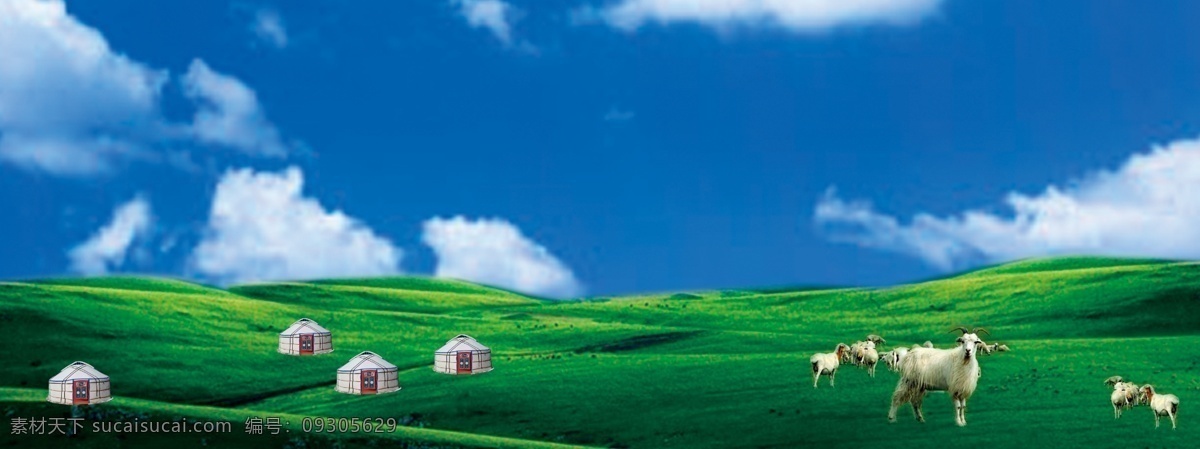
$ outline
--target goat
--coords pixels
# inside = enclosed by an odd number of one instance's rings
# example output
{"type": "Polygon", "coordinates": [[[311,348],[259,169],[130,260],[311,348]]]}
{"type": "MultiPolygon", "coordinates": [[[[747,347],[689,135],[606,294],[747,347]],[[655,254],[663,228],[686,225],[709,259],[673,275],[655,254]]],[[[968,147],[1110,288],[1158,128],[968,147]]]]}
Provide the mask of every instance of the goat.
{"type": "Polygon", "coordinates": [[[917,422],[924,422],[921,406],[926,391],[945,391],[950,394],[954,403],[956,425],[966,426],[965,412],[967,401],[975,390],[980,373],[977,355],[979,347],[985,343],[977,336],[976,331],[991,335],[986,329],[978,328],[970,330],[964,327],[958,327],[950,332],[961,331],[962,335],[956,340],[957,346],[951,349],[916,348],[910,351],[900,362],[900,371],[901,377],[894,392],[888,416],[889,422],[895,422],[897,407],[906,402],[911,402],[917,422]]]}
{"type": "Polygon", "coordinates": [[[830,387],[834,387],[835,376],[840,364],[845,358],[848,353],[850,348],[844,343],[839,343],[836,347],[834,353],[817,353],[810,357],[812,368],[814,383],[814,388],[817,388],[820,375],[824,374],[828,375],[830,383],[830,387]]]}
{"type": "Polygon", "coordinates": [[[873,378],[875,374],[875,370],[879,360],[880,356],[878,352],[874,347],[863,349],[861,360],[860,358],[860,366],[864,367],[867,369],[869,376],[873,378]]]}
{"type": "Polygon", "coordinates": [[[1131,394],[1125,387],[1125,383],[1119,383],[1114,387],[1114,391],[1110,394],[1110,401],[1114,410],[1114,419],[1119,419],[1123,410],[1130,407],[1130,400],[1131,394]]]}
{"type": "Polygon", "coordinates": [[[1148,384],[1142,387],[1142,393],[1145,397],[1154,415],[1156,428],[1159,428],[1160,416],[1168,416],[1171,420],[1173,429],[1176,429],[1176,419],[1179,403],[1178,397],[1172,394],[1157,394],[1153,386],[1148,384]]]}
{"type": "Polygon", "coordinates": [[[897,347],[890,351],[881,355],[882,358],[890,371],[899,371],[899,361],[908,353],[909,349],[902,347],[897,347]]]}

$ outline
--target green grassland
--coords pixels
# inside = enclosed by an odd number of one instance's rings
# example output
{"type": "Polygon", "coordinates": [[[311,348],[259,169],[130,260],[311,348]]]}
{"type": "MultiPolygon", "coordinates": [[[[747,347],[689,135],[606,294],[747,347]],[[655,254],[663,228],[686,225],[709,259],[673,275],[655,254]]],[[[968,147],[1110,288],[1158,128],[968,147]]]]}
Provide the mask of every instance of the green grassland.
{"type": "Polygon", "coordinates": [[[357,279],[243,285],[224,290],[168,279],[117,277],[0,283],[0,333],[9,341],[0,355],[0,446],[39,447],[344,447],[367,446],[449,447],[550,447],[574,445],[608,447],[903,447],[963,444],[978,447],[1191,447],[1200,437],[1200,424],[1190,412],[1200,397],[1200,265],[1185,262],[1087,258],[1026,260],[926,282],[889,288],[788,288],[703,291],[555,302],[459,281],[412,278],[357,279]],[[986,341],[1007,343],[1014,351],[980,358],[983,374],[968,410],[968,427],[955,427],[949,397],[935,392],[925,400],[926,424],[916,423],[905,408],[898,423],[888,424],[885,416],[897,376],[881,367],[874,378],[851,366],[839,371],[836,388],[812,388],[808,357],[875,332],[888,339],[887,347],[932,341],[941,348],[953,344],[952,325],[987,326],[986,341]],[[13,436],[9,424],[13,417],[73,415],[109,419],[232,421],[233,434],[106,434],[13,436]],[[75,408],[45,403],[46,380],[74,360],[85,360],[111,376],[115,399],[107,404],[75,408]],[[1114,421],[1103,379],[1116,374],[1181,397],[1180,427],[1155,429],[1150,409],[1140,406],[1114,421]],[[351,396],[333,392],[334,373],[350,356],[370,349],[400,367],[400,392],[375,396],[351,396]],[[493,348],[494,372],[474,376],[446,376],[431,371],[432,352],[452,336],[467,333],[493,348]],[[334,354],[292,358],[275,352],[277,333],[302,316],[334,331],[334,354]],[[405,424],[386,434],[306,434],[300,424],[304,417],[393,418],[405,424]],[[279,417],[289,423],[282,435],[252,436],[242,431],[248,417],[279,417]]]}

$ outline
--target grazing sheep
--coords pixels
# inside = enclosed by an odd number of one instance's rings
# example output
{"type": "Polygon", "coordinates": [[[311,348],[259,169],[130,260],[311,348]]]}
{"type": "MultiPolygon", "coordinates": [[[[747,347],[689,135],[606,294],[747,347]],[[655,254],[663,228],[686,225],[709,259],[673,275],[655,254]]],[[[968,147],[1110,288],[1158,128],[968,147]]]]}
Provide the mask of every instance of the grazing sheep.
{"type": "Polygon", "coordinates": [[[970,330],[964,327],[958,327],[953,331],[961,331],[962,335],[956,340],[957,346],[952,349],[919,348],[911,350],[900,362],[900,379],[895,390],[888,416],[889,422],[895,422],[897,407],[906,402],[911,402],[917,422],[924,422],[921,406],[926,391],[947,391],[954,401],[956,425],[966,426],[965,412],[967,401],[976,389],[980,369],[977,356],[979,346],[985,344],[975,332],[991,333],[981,328],[970,330]]]}
{"type": "Polygon", "coordinates": [[[874,378],[876,367],[880,358],[879,354],[875,348],[871,347],[863,350],[862,357],[860,361],[860,366],[866,368],[870,377],[874,378]]]}
{"type": "Polygon", "coordinates": [[[1124,383],[1118,383],[1109,397],[1114,410],[1114,419],[1119,419],[1123,410],[1130,407],[1131,392],[1126,389],[1124,383]]]}
{"type": "Polygon", "coordinates": [[[1136,384],[1126,381],[1123,377],[1119,376],[1113,376],[1105,380],[1105,384],[1113,387],[1115,391],[1121,390],[1126,392],[1125,408],[1131,408],[1137,405],[1145,404],[1145,399],[1141,387],[1136,384]]]}
{"type": "Polygon", "coordinates": [[[857,364],[858,359],[857,355],[861,350],[863,346],[863,342],[854,342],[848,346],[851,362],[857,364]]]}
{"type": "Polygon", "coordinates": [[[815,354],[809,359],[812,365],[812,369],[814,382],[814,388],[817,388],[820,375],[825,374],[829,377],[830,387],[834,386],[836,372],[841,363],[849,352],[849,347],[843,343],[839,343],[836,347],[834,353],[821,353],[815,354]]]}
{"type": "Polygon", "coordinates": [[[867,370],[870,377],[874,377],[875,368],[880,358],[879,354],[876,348],[876,341],[881,342],[884,340],[877,335],[872,334],[867,336],[866,340],[856,342],[850,346],[851,357],[851,361],[854,365],[867,370]]]}
{"type": "Polygon", "coordinates": [[[865,340],[863,341],[858,341],[849,346],[851,355],[852,363],[857,366],[863,366],[863,359],[867,350],[875,350],[875,344],[873,341],[865,340]]]}
{"type": "Polygon", "coordinates": [[[1121,385],[1128,393],[1127,409],[1139,405],[1145,405],[1145,399],[1140,386],[1129,382],[1125,382],[1121,385]]]}
{"type": "Polygon", "coordinates": [[[1178,397],[1172,394],[1157,394],[1153,386],[1148,384],[1142,387],[1142,393],[1145,397],[1154,415],[1156,428],[1159,428],[1159,421],[1161,416],[1168,416],[1171,420],[1173,429],[1176,429],[1176,420],[1179,403],[1178,397]]]}
{"type": "Polygon", "coordinates": [[[981,346],[981,354],[986,355],[990,355],[995,352],[1007,352],[1011,350],[1007,345],[1000,343],[996,343],[994,344],[989,344],[981,346]]]}

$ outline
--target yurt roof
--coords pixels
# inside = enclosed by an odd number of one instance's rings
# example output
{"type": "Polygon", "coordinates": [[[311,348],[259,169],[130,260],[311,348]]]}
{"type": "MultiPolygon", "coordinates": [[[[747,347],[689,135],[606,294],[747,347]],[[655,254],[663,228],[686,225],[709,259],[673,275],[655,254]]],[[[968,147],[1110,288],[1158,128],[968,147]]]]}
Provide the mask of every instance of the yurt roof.
{"type": "Polygon", "coordinates": [[[354,357],[346,364],[339,368],[338,372],[343,372],[364,369],[395,370],[396,366],[388,362],[376,354],[369,351],[364,351],[354,357]]]}
{"type": "Polygon", "coordinates": [[[76,361],[64,368],[56,375],[49,380],[52,382],[59,382],[80,379],[108,379],[108,376],[99,371],[89,364],[81,361],[76,361]]]}
{"type": "Polygon", "coordinates": [[[301,318],[280,334],[281,335],[310,334],[308,333],[317,334],[330,333],[330,331],[317,324],[316,322],[306,318],[301,318]]]}
{"type": "Polygon", "coordinates": [[[481,344],[473,338],[465,334],[460,334],[450,340],[442,347],[437,350],[436,353],[444,353],[468,350],[484,351],[488,351],[489,348],[481,344]]]}

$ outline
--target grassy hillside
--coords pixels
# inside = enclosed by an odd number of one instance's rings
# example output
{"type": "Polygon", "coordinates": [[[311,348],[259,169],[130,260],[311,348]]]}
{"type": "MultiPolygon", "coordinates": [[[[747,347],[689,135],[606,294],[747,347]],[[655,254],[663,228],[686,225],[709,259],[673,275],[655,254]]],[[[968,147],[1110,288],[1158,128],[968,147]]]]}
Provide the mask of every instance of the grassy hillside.
{"type": "Polygon", "coordinates": [[[1056,258],[1039,258],[1029,259],[983,268],[962,275],[964,276],[1006,274],[1017,274],[1035,272],[1058,271],[1129,266],[1145,264],[1150,265],[1156,265],[1170,263],[1171,261],[1160,259],[1141,259],[1102,257],[1058,257],[1056,258]]]}
{"type": "MultiPolygon", "coordinates": [[[[238,433],[204,441],[222,446],[349,445],[395,443],[449,447],[525,446],[540,442],[613,447],[912,447],[946,440],[995,447],[1028,447],[1031,441],[1070,447],[1109,447],[1117,440],[1139,447],[1185,446],[1200,436],[1188,410],[1200,401],[1200,305],[1200,265],[1161,261],[1073,258],[1025,261],[930,282],[879,289],[779,289],[673,293],[577,302],[549,302],[463,282],[410,278],[359,279],[239,286],[226,291],[175,281],[123,278],[0,283],[0,328],[14,343],[0,358],[0,409],[10,416],[70,413],[71,408],[44,403],[45,380],[74,359],[87,361],[112,377],[116,401],[82,409],[233,420],[238,433]],[[889,347],[931,341],[943,347],[954,343],[947,329],[956,324],[986,326],[993,335],[984,339],[1008,343],[1015,351],[980,359],[984,374],[969,407],[967,429],[955,427],[949,398],[933,393],[925,403],[926,424],[916,424],[906,408],[899,423],[887,425],[885,415],[896,375],[881,368],[874,378],[850,366],[839,371],[837,387],[812,389],[807,357],[876,332],[885,336],[889,347]],[[394,434],[316,437],[295,429],[288,438],[248,437],[240,429],[247,416],[287,416],[293,423],[305,416],[393,418],[410,424],[394,434]],[[1103,379],[1115,373],[1181,397],[1180,429],[1154,429],[1150,410],[1141,406],[1114,422],[1103,379]],[[362,397],[335,393],[331,386],[335,369],[362,350],[372,350],[400,367],[401,392],[362,397]],[[431,372],[432,351],[458,333],[469,333],[494,349],[495,372],[475,376],[446,376],[431,372]],[[334,354],[300,358],[275,353],[277,333],[300,317],[310,317],[334,332],[334,354]]],[[[117,438],[110,435],[89,435],[86,446],[198,444],[197,435],[117,438]]],[[[2,435],[0,443],[58,447],[62,439],[2,435]]]]}
{"type": "MultiPolygon", "coordinates": [[[[113,422],[137,419],[160,422],[230,422],[236,424],[227,432],[212,432],[186,436],[145,433],[131,433],[122,438],[85,429],[70,440],[71,445],[93,447],[135,447],[158,448],[181,443],[220,447],[298,447],[313,448],[373,445],[428,447],[568,449],[576,446],[473,434],[400,426],[393,431],[371,433],[369,437],[347,433],[304,433],[302,423],[306,417],[289,413],[184,405],[129,398],[117,398],[101,406],[74,409],[46,403],[43,390],[0,388],[0,406],[17,416],[58,417],[62,418],[83,417],[89,420],[88,428],[92,428],[97,421],[113,422]],[[272,417],[286,424],[276,433],[269,431],[251,436],[244,431],[246,419],[272,417]]],[[[36,437],[22,438],[9,435],[10,443],[28,443],[38,441],[36,437]]],[[[43,443],[63,441],[45,437],[43,443]]]]}
{"type": "Polygon", "coordinates": [[[365,281],[320,282],[314,283],[283,283],[261,284],[233,287],[229,291],[248,298],[257,299],[285,304],[344,310],[354,309],[370,311],[403,311],[423,313],[439,313],[455,310],[501,306],[526,305],[537,305],[540,301],[506,292],[482,287],[465,285],[461,282],[402,282],[396,279],[382,279],[377,282],[365,281]],[[429,289],[439,285],[448,288],[443,291],[429,289]],[[420,286],[426,288],[410,288],[414,286],[420,286]]]}

